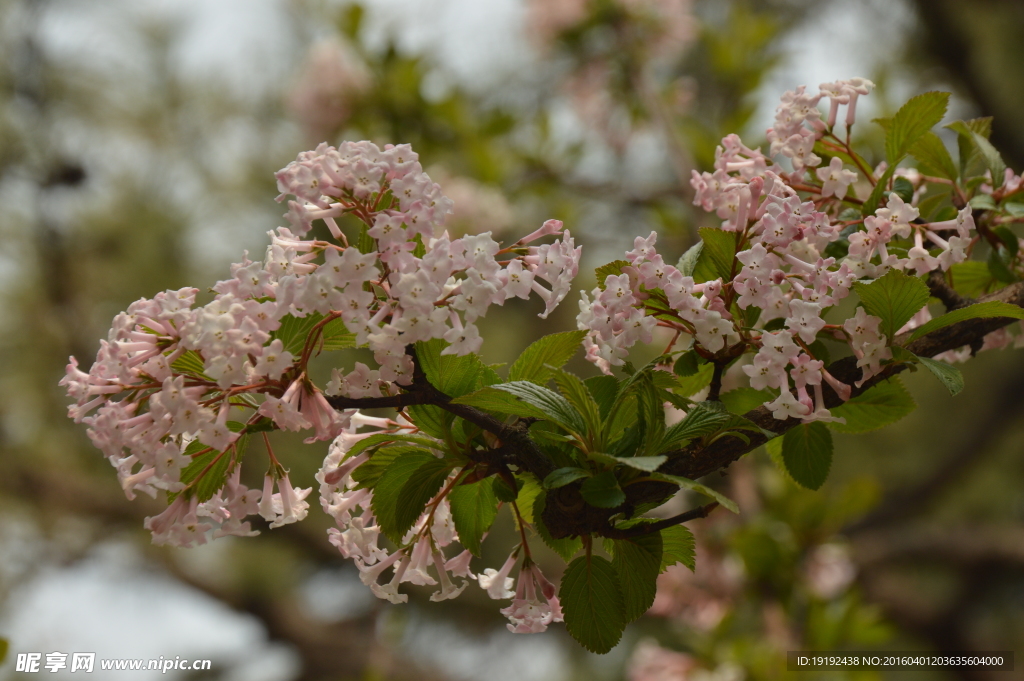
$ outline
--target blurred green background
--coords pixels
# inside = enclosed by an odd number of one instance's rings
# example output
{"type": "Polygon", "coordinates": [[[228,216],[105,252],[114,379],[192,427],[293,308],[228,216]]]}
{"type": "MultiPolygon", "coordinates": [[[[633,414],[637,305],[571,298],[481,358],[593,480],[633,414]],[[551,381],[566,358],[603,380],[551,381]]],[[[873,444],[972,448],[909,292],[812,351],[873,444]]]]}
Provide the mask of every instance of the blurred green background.
{"type": "MultiPolygon", "coordinates": [[[[283,210],[274,200],[273,172],[322,140],[370,139],[380,144],[409,142],[457,207],[448,229],[514,239],[551,217],[563,219],[585,251],[577,289],[593,287],[593,270],[654,229],[665,256],[678,256],[713,219],[690,206],[689,171],[710,167],[719,138],[737,131],[751,147],[762,143],[779,94],[797,85],[865,75],[879,86],[865,102],[855,133],[881,160],[880,129],[867,122],[924,89],[953,91],[951,118],[994,115],[993,141],[1013,168],[1024,167],[1024,60],[1018,36],[1024,27],[1024,3],[1012,0],[805,1],[801,0],[367,0],[365,5],[325,0],[140,1],[0,0],[0,549],[0,635],[12,643],[0,679],[14,678],[13,653],[93,650],[101,657],[212,658],[213,672],[177,678],[302,680],[355,679],[597,679],[733,681],[787,678],[786,650],[1024,650],[1024,357],[1013,351],[985,353],[963,367],[968,389],[953,399],[917,374],[904,378],[920,409],[899,423],[876,433],[838,438],[834,470],[822,492],[797,489],[760,450],[731,466],[724,482],[744,513],[697,522],[698,568],[664,574],[655,606],[607,657],[586,655],[558,627],[531,637],[510,635],[494,603],[472,588],[459,600],[432,605],[417,591],[405,607],[377,602],[326,540],[325,516],[245,540],[222,540],[193,551],[152,547],[141,521],[162,505],[148,497],[129,503],[84,431],[65,418],[66,400],[57,385],[70,354],[89,364],[114,314],[139,297],[187,285],[210,287],[247,248],[257,258],[283,210]]],[[[535,300],[494,311],[482,324],[487,362],[506,362],[540,334],[574,328],[575,293],[549,320],[538,320],[535,300]]],[[[281,438],[293,481],[308,486],[327,449],[281,438]]],[[[921,680],[1010,678],[968,670],[912,673],[921,680]]],[[[908,673],[803,674],[798,678],[903,679],[908,673]]],[[[495,546],[512,530],[507,517],[493,532],[495,546]]],[[[577,357],[574,371],[590,376],[591,367],[577,357]]]]}

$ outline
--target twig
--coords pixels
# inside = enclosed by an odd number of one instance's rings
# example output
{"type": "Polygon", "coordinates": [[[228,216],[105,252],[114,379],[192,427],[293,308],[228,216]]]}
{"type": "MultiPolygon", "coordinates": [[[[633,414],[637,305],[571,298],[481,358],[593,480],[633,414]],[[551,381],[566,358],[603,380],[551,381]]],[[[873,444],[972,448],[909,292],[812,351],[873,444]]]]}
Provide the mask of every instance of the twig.
{"type": "Polygon", "coordinates": [[[948,311],[966,307],[974,303],[973,299],[961,297],[946,281],[944,273],[940,270],[934,270],[929,273],[928,278],[926,282],[932,296],[940,300],[945,306],[948,311]]]}
{"type": "Polygon", "coordinates": [[[707,517],[713,510],[719,506],[719,502],[714,502],[657,522],[640,524],[624,529],[613,528],[603,532],[604,536],[613,539],[625,539],[642,536],[663,530],[688,521],[707,517]]]}

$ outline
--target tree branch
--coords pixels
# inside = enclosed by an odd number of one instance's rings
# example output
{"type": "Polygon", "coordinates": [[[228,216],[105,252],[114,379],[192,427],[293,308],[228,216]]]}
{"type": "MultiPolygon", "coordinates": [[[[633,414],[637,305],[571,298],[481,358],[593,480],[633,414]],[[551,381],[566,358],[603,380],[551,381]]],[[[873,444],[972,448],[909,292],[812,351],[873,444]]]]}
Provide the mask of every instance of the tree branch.
{"type": "Polygon", "coordinates": [[[707,517],[713,510],[719,506],[718,502],[711,503],[654,523],[645,523],[622,529],[613,528],[604,532],[604,536],[613,539],[627,539],[645,535],[660,531],[688,521],[707,517]]]}
{"type": "Polygon", "coordinates": [[[934,270],[929,273],[926,283],[932,296],[940,300],[945,306],[948,311],[966,307],[977,302],[973,299],[961,297],[947,282],[944,273],[940,270],[934,270]]]}
{"type": "MultiPolygon", "coordinates": [[[[473,407],[452,403],[451,398],[429,383],[415,355],[414,346],[406,348],[414,363],[413,382],[402,395],[388,398],[369,398],[340,402],[334,397],[331,405],[344,404],[349,407],[392,406],[383,402],[394,399],[397,404],[430,404],[441,408],[493,434],[501,441],[498,447],[508,452],[508,461],[542,480],[554,469],[553,464],[530,437],[529,424],[521,421],[509,424],[473,407]]],[[[583,501],[576,484],[570,484],[548,493],[543,518],[553,538],[594,534],[619,538],[621,531],[611,525],[610,518],[619,510],[593,507],[583,501]]],[[[669,459],[661,468],[661,472],[697,479],[724,468],[745,454],[764,444],[768,438],[760,433],[750,433],[748,442],[735,437],[722,437],[707,447],[696,441],[683,448],[667,453],[669,459]]],[[[967,320],[935,331],[907,345],[907,349],[919,356],[931,357],[946,351],[981,342],[985,335],[1016,321],[1010,317],[967,320]]],[[[665,499],[677,489],[672,483],[646,482],[628,487],[626,502],[619,509],[665,499]]],[[[798,419],[776,420],[767,408],[761,406],[745,414],[746,418],[767,431],[780,435],[802,422],[798,419]]],[[[854,387],[863,374],[854,357],[847,357],[831,364],[827,370],[840,381],[854,387]]],[[[971,303],[951,290],[941,277],[929,277],[929,284],[934,294],[951,309],[971,303]]],[[[1024,307],[1024,281],[980,298],[977,302],[1000,301],[1024,307]]],[[[852,396],[860,395],[879,383],[905,370],[907,364],[892,364],[860,386],[852,388],[852,396]]],[[[826,383],[823,387],[825,405],[830,409],[844,402],[826,383]]],[[[894,338],[894,344],[901,345],[910,340],[909,333],[894,338]]],[[[666,527],[691,519],[686,513],[684,519],[673,519],[666,527]]]]}
{"type": "MultiPolygon", "coordinates": [[[[697,479],[726,467],[738,458],[764,444],[768,438],[758,433],[748,433],[749,443],[735,437],[725,437],[704,448],[698,441],[678,450],[666,453],[670,459],[660,468],[661,472],[697,479]]],[[[1017,320],[1009,318],[971,319],[937,330],[909,344],[907,348],[917,356],[932,357],[943,352],[979,342],[986,335],[1017,320]]],[[[661,499],[673,491],[674,487],[668,484],[651,482],[629,486],[627,503],[636,505],[661,499]]],[[[802,422],[798,419],[776,420],[768,409],[762,406],[745,414],[746,418],[762,428],[781,435],[802,422]]],[[[861,378],[862,372],[856,365],[856,357],[846,357],[831,364],[828,369],[838,380],[852,386],[861,378]]],[[[1000,301],[1024,307],[1024,282],[1019,282],[994,293],[980,297],[977,302],[1000,301]]],[[[906,369],[908,365],[891,365],[859,387],[853,387],[852,396],[860,395],[872,387],[906,369]]],[[[827,385],[822,385],[827,408],[839,406],[844,401],[827,385]]],[[[910,333],[896,337],[894,344],[907,343],[910,333]]]]}
{"type": "Polygon", "coordinates": [[[406,392],[398,395],[366,398],[352,398],[341,396],[324,396],[330,406],[337,410],[354,409],[389,408],[400,409],[407,406],[429,404],[427,395],[419,392],[406,392]]]}
{"type": "Polygon", "coordinates": [[[416,405],[433,405],[465,420],[496,436],[502,443],[497,447],[507,450],[511,458],[510,462],[532,473],[542,480],[553,470],[553,466],[529,435],[529,423],[520,421],[512,424],[505,423],[487,413],[470,406],[452,403],[452,398],[430,383],[416,355],[415,346],[410,344],[405,348],[413,363],[413,380],[409,386],[400,386],[405,392],[399,395],[367,398],[327,397],[328,402],[334,409],[363,409],[383,407],[399,408],[416,405]]]}

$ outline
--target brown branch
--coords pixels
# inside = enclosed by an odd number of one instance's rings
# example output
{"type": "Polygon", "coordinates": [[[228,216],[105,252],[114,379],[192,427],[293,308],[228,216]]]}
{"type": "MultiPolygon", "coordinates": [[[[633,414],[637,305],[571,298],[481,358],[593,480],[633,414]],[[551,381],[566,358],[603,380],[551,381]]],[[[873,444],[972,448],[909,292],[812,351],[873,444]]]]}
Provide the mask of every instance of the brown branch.
{"type": "MultiPolygon", "coordinates": [[[[492,433],[500,440],[499,447],[509,452],[507,460],[542,480],[553,470],[553,465],[529,435],[529,424],[522,421],[508,424],[468,405],[453,404],[451,398],[429,383],[415,355],[413,345],[406,349],[414,359],[414,380],[402,396],[416,404],[435,405],[492,433]]],[[[612,526],[610,518],[620,510],[666,499],[677,489],[674,484],[651,481],[628,487],[626,502],[616,509],[595,508],[584,502],[576,484],[570,484],[548,493],[543,520],[554,538],[591,535],[616,536],[619,531],[612,526]]],[[[661,467],[661,472],[696,479],[722,469],[769,440],[763,433],[749,433],[749,440],[726,436],[705,447],[699,441],[668,453],[669,460],[661,467]]],[[[931,357],[946,351],[978,343],[989,333],[1016,321],[1010,318],[971,319],[940,329],[910,343],[905,347],[918,356],[931,357]]],[[[780,435],[802,422],[798,419],[778,420],[763,405],[743,416],[765,430],[780,435]]],[[[854,357],[847,357],[831,364],[828,368],[830,373],[841,382],[854,386],[862,375],[854,357]]],[[[1024,307],[1024,281],[980,298],[978,302],[1001,301],[1024,307]]],[[[852,396],[856,396],[906,369],[907,364],[891,364],[862,385],[852,389],[852,396]]],[[[965,302],[942,282],[929,280],[934,292],[951,306],[961,305],[965,302]]],[[[826,384],[823,388],[825,404],[828,408],[839,406],[844,401],[826,384]]],[[[896,345],[906,344],[911,334],[907,333],[893,339],[896,345]]]]}
{"type": "Polygon", "coordinates": [[[724,370],[724,364],[720,362],[714,362],[713,373],[709,388],[709,392],[706,399],[708,401],[720,401],[720,393],[722,385],[722,381],[724,370]]]}
{"type": "Polygon", "coordinates": [[[429,404],[429,396],[421,392],[408,392],[397,395],[365,398],[352,398],[341,396],[325,396],[326,401],[336,410],[354,409],[392,408],[399,409],[407,406],[429,404]]]}
{"type": "Polygon", "coordinates": [[[934,270],[929,273],[926,283],[932,296],[940,300],[945,306],[948,311],[966,307],[977,302],[973,299],[961,297],[947,282],[944,273],[940,270],[934,270]]]}
{"type": "Polygon", "coordinates": [[[529,435],[529,420],[509,424],[501,421],[487,413],[467,405],[453,403],[451,397],[442,392],[430,383],[415,352],[415,346],[408,345],[405,352],[412,358],[414,368],[412,384],[408,386],[399,386],[407,392],[394,396],[367,398],[327,397],[328,403],[336,409],[362,409],[380,407],[398,408],[415,405],[434,405],[493,434],[501,441],[497,447],[508,452],[507,461],[530,472],[542,480],[553,470],[553,466],[529,435]]]}
{"type": "Polygon", "coordinates": [[[604,536],[613,539],[627,539],[653,533],[696,519],[706,518],[713,510],[719,506],[718,502],[711,503],[654,523],[645,523],[622,529],[612,528],[604,532],[604,536]]]}
{"type": "MultiPolygon", "coordinates": [[[[734,437],[724,437],[705,447],[698,442],[668,453],[669,459],[661,468],[661,472],[696,479],[724,468],[745,454],[764,444],[769,439],[761,433],[748,433],[749,443],[734,437]]],[[[937,330],[907,345],[908,350],[919,356],[932,357],[943,352],[979,342],[986,335],[1017,320],[1009,318],[990,318],[969,320],[937,330]]],[[[675,489],[671,484],[650,482],[631,486],[627,494],[629,504],[636,505],[663,499],[675,489]]],[[[768,431],[781,435],[802,422],[798,419],[776,420],[767,408],[762,406],[745,414],[745,418],[768,431]]],[[[862,374],[853,356],[832,363],[827,370],[841,382],[854,386],[862,374]]],[[[1019,282],[994,293],[979,298],[977,302],[1000,301],[1024,307],[1024,282],[1019,282]]],[[[906,369],[908,365],[891,365],[859,387],[853,387],[852,395],[857,396],[879,383],[906,369]]],[[[823,388],[826,407],[837,407],[844,401],[826,384],[823,388]]],[[[907,343],[910,333],[896,337],[895,344],[907,343]]]]}

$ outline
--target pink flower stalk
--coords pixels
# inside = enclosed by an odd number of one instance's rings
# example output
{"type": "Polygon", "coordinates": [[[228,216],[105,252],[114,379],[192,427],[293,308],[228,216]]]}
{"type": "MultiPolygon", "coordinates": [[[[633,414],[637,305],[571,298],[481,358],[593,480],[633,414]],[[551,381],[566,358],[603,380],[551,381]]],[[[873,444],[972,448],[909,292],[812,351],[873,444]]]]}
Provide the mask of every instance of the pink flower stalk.
{"type": "Polygon", "coordinates": [[[265,478],[262,496],[259,506],[259,512],[262,517],[269,522],[272,529],[300,521],[306,517],[309,505],[305,500],[312,488],[300,489],[291,485],[288,475],[286,474],[278,480],[269,474],[265,478]],[[278,494],[273,493],[275,482],[279,490],[278,494]]]}
{"type": "Polygon", "coordinates": [[[517,585],[512,604],[499,612],[509,618],[510,622],[506,627],[513,633],[539,633],[545,631],[550,623],[564,621],[554,585],[546,579],[537,566],[531,562],[520,571],[517,585]],[[539,595],[545,599],[540,601],[539,595]]]}
{"type": "Polygon", "coordinates": [[[512,589],[513,581],[509,575],[518,560],[518,552],[512,552],[499,571],[489,568],[485,569],[477,578],[479,586],[487,591],[488,595],[491,599],[498,600],[512,598],[515,593],[512,589]]]}

